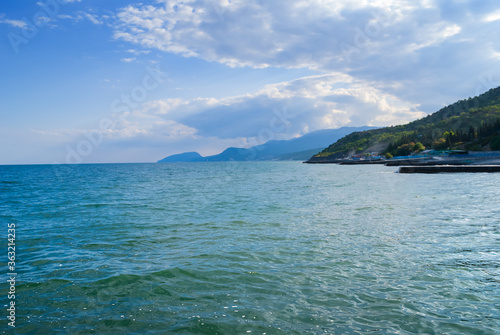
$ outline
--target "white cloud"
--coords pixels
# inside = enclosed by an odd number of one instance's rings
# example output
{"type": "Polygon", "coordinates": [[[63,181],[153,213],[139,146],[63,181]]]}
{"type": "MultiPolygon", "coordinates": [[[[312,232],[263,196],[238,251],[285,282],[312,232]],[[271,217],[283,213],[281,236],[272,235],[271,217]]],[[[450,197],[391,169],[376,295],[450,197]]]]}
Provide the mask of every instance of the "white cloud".
{"type": "Polygon", "coordinates": [[[153,141],[162,141],[173,142],[188,138],[195,138],[197,130],[184,125],[172,120],[166,120],[153,114],[149,114],[139,110],[128,112],[121,115],[117,115],[114,119],[114,126],[107,132],[106,136],[110,138],[118,139],[144,137],[148,137],[153,141]]]}
{"type": "Polygon", "coordinates": [[[71,138],[79,135],[83,135],[86,131],[82,129],[54,129],[48,130],[32,129],[31,132],[40,135],[48,137],[62,137],[71,138]]]}
{"type": "MultiPolygon", "coordinates": [[[[58,17],[56,18],[63,19],[74,19],[76,18],[70,15],[65,14],[61,14],[56,16],[58,17]]],[[[80,18],[81,20],[81,17],[80,18]]]]}
{"type": "Polygon", "coordinates": [[[270,66],[291,67],[308,67],[331,71],[351,68],[350,57],[346,57],[345,46],[353,46],[359,59],[369,60],[374,57],[384,57],[391,51],[400,54],[401,49],[413,50],[432,45],[438,45],[461,31],[460,25],[441,19],[438,8],[429,1],[392,0],[376,1],[298,1],[216,1],[193,0],[189,1],[160,1],[161,5],[156,7],[151,5],[125,7],[117,15],[119,21],[115,28],[115,38],[124,40],[147,47],[188,56],[195,56],[211,61],[216,61],[232,66],[266,67],[270,66]]]}
{"type": "Polygon", "coordinates": [[[26,26],[27,25],[25,21],[20,20],[2,19],[4,20],[0,20],[0,23],[8,24],[9,25],[16,28],[22,28],[26,26]]]}
{"type": "Polygon", "coordinates": [[[490,22],[499,21],[500,19],[500,10],[496,10],[498,11],[495,11],[486,15],[483,20],[485,22],[490,22]]]}
{"type": "Polygon", "coordinates": [[[103,21],[99,19],[97,15],[95,15],[88,13],[81,12],[81,16],[82,15],[90,21],[95,24],[99,25],[103,24],[103,21]]]}
{"type": "Polygon", "coordinates": [[[417,33],[414,43],[410,44],[408,49],[414,52],[418,50],[423,48],[428,47],[435,45],[439,45],[449,38],[461,32],[461,27],[457,25],[449,25],[443,22],[439,22],[432,25],[427,26],[426,29],[417,33]]]}
{"type": "Polygon", "coordinates": [[[133,57],[129,57],[131,58],[122,58],[121,61],[125,63],[129,63],[134,61],[137,59],[133,57]]]}
{"type": "Polygon", "coordinates": [[[71,20],[77,23],[80,22],[85,19],[89,20],[92,24],[100,25],[104,24],[105,20],[109,20],[109,16],[105,15],[101,15],[101,16],[82,11],[76,11],[73,15],[63,14],[57,15],[57,18],[71,20]]]}
{"type": "Polygon", "coordinates": [[[152,51],[148,50],[140,50],[132,49],[128,49],[127,52],[132,53],[134,55],[138,56],[143,54],[146,55],[144,54],[148,54],[152,51]]]}

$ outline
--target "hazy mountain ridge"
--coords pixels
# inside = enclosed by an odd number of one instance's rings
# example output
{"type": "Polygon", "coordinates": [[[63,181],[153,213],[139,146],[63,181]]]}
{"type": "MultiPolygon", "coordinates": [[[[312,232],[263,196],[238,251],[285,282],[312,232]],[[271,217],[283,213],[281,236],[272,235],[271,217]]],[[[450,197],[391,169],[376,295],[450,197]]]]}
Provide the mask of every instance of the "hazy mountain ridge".
{"type": "Polygon", "coordinates": [[[216,161],[253,161],[276,160],[306,160],[313,154],[325,148],[331,143],[353,132],[374,129],[375,127],[363,126],[365,127],[343,127],[336,129],[326,129],[313,132],[304,135],[300,137],[287,140],[275,140],[269,141],[264,144],[248,148],[237,148],[231,147],[216,155],[202,157],[198,152],[188,152],[169,156],[158,161],[159,163],[176,162],[193,162],[216,161]]]}

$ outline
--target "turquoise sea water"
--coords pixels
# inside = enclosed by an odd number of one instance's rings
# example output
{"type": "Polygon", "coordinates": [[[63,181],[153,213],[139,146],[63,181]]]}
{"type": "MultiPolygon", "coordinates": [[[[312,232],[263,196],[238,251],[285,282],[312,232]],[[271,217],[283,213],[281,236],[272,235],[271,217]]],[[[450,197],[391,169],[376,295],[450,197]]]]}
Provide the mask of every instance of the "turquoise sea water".
{"type": "MultiPolygon", "coordinates": [[[[395,169],[381,166],[308,165],[294,162],[229,162],[223,163],[81,165],[73,166],[0,166],[0,222],[4,232],[1,245],[5,255],[0,264],[3,278],[7,279],[7,224],[16,224],[16,334],[461,334],[500,334],[500,174],[403,175],[394,173],[395,169]]],[[[4,333],[12,333],[7,324],[8,285],[3,279],[0,287],[3,310],[0,327],[4,333]]]]}

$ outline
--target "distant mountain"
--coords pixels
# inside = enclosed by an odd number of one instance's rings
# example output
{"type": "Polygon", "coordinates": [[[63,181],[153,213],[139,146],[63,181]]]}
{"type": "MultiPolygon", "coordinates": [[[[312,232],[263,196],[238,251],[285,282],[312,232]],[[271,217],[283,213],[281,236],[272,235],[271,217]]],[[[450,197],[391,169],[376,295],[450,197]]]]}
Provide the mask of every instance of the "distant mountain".
{"type": "Polygon", "coordinates": [[[288,140],[273,141],[269,141],[264,144],[248,148],[237,148],[231,147],[216,155],[203,157],[196,152],[190,152],[169,156],[157,162],[165,163],[168,162],[191,162],[214,161],[252,161],[275,160],[304,160],[327,147],[331,143],[353,132],[375,129],[375,127],[366,127],[344,127],[336,129],[329,129],[321,130],[309,133],[301,137],[288,140]]]}
{"type": "Polygon", "coordinates": [[[421,119],[402,125],[360,132],[354,132],[333,143],[321,152],[310,158],[308,162],[314,163],[331,161],[355,153],[361,154],[376,151],[389,156],[406,156],[424,149],[449,150],[459,149],[464,150],[481,151],[500,150],[500,86],[474,98],[459,101],[421,119]]]}
{"type": "Polygon", "coordinates": [[[170,162],[192,162],[203,161],[204,159],[205,158],[198,153],[196,152],[185,152],[187,153],[176,154],[165,158],[160,161],[165,163],[170,162]]]}
{"type": "Polygon", "coordinates": [[[317,149],[312,149],[298,152],[283,154],[278,156],[276,160],[285,160],[283,161],[295,160],[304,161],[308,159],[313,155],[317,153],[322,150],[324,149],[322,148],[315,148],[317,149]]]}

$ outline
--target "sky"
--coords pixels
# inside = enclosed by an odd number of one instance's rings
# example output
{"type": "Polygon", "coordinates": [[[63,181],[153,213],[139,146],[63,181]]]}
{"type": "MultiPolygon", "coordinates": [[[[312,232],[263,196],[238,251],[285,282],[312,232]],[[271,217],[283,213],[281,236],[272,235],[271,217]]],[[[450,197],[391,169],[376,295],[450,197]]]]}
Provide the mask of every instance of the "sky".
{"type": "Polygon", "coordinates": [[[0,7],[0,164],[21,164],[154,162],[169,155],[191,151],[206,155],[216,154],[228,147],[248,147],[269,141],[294,138],[316,130],[346,126],[387,126],[411,122],[456,101],[475,96],[500,85],[500,2],[496,0],[222,0],[119,0],[21,0],[3,1],[0,7]]]}

